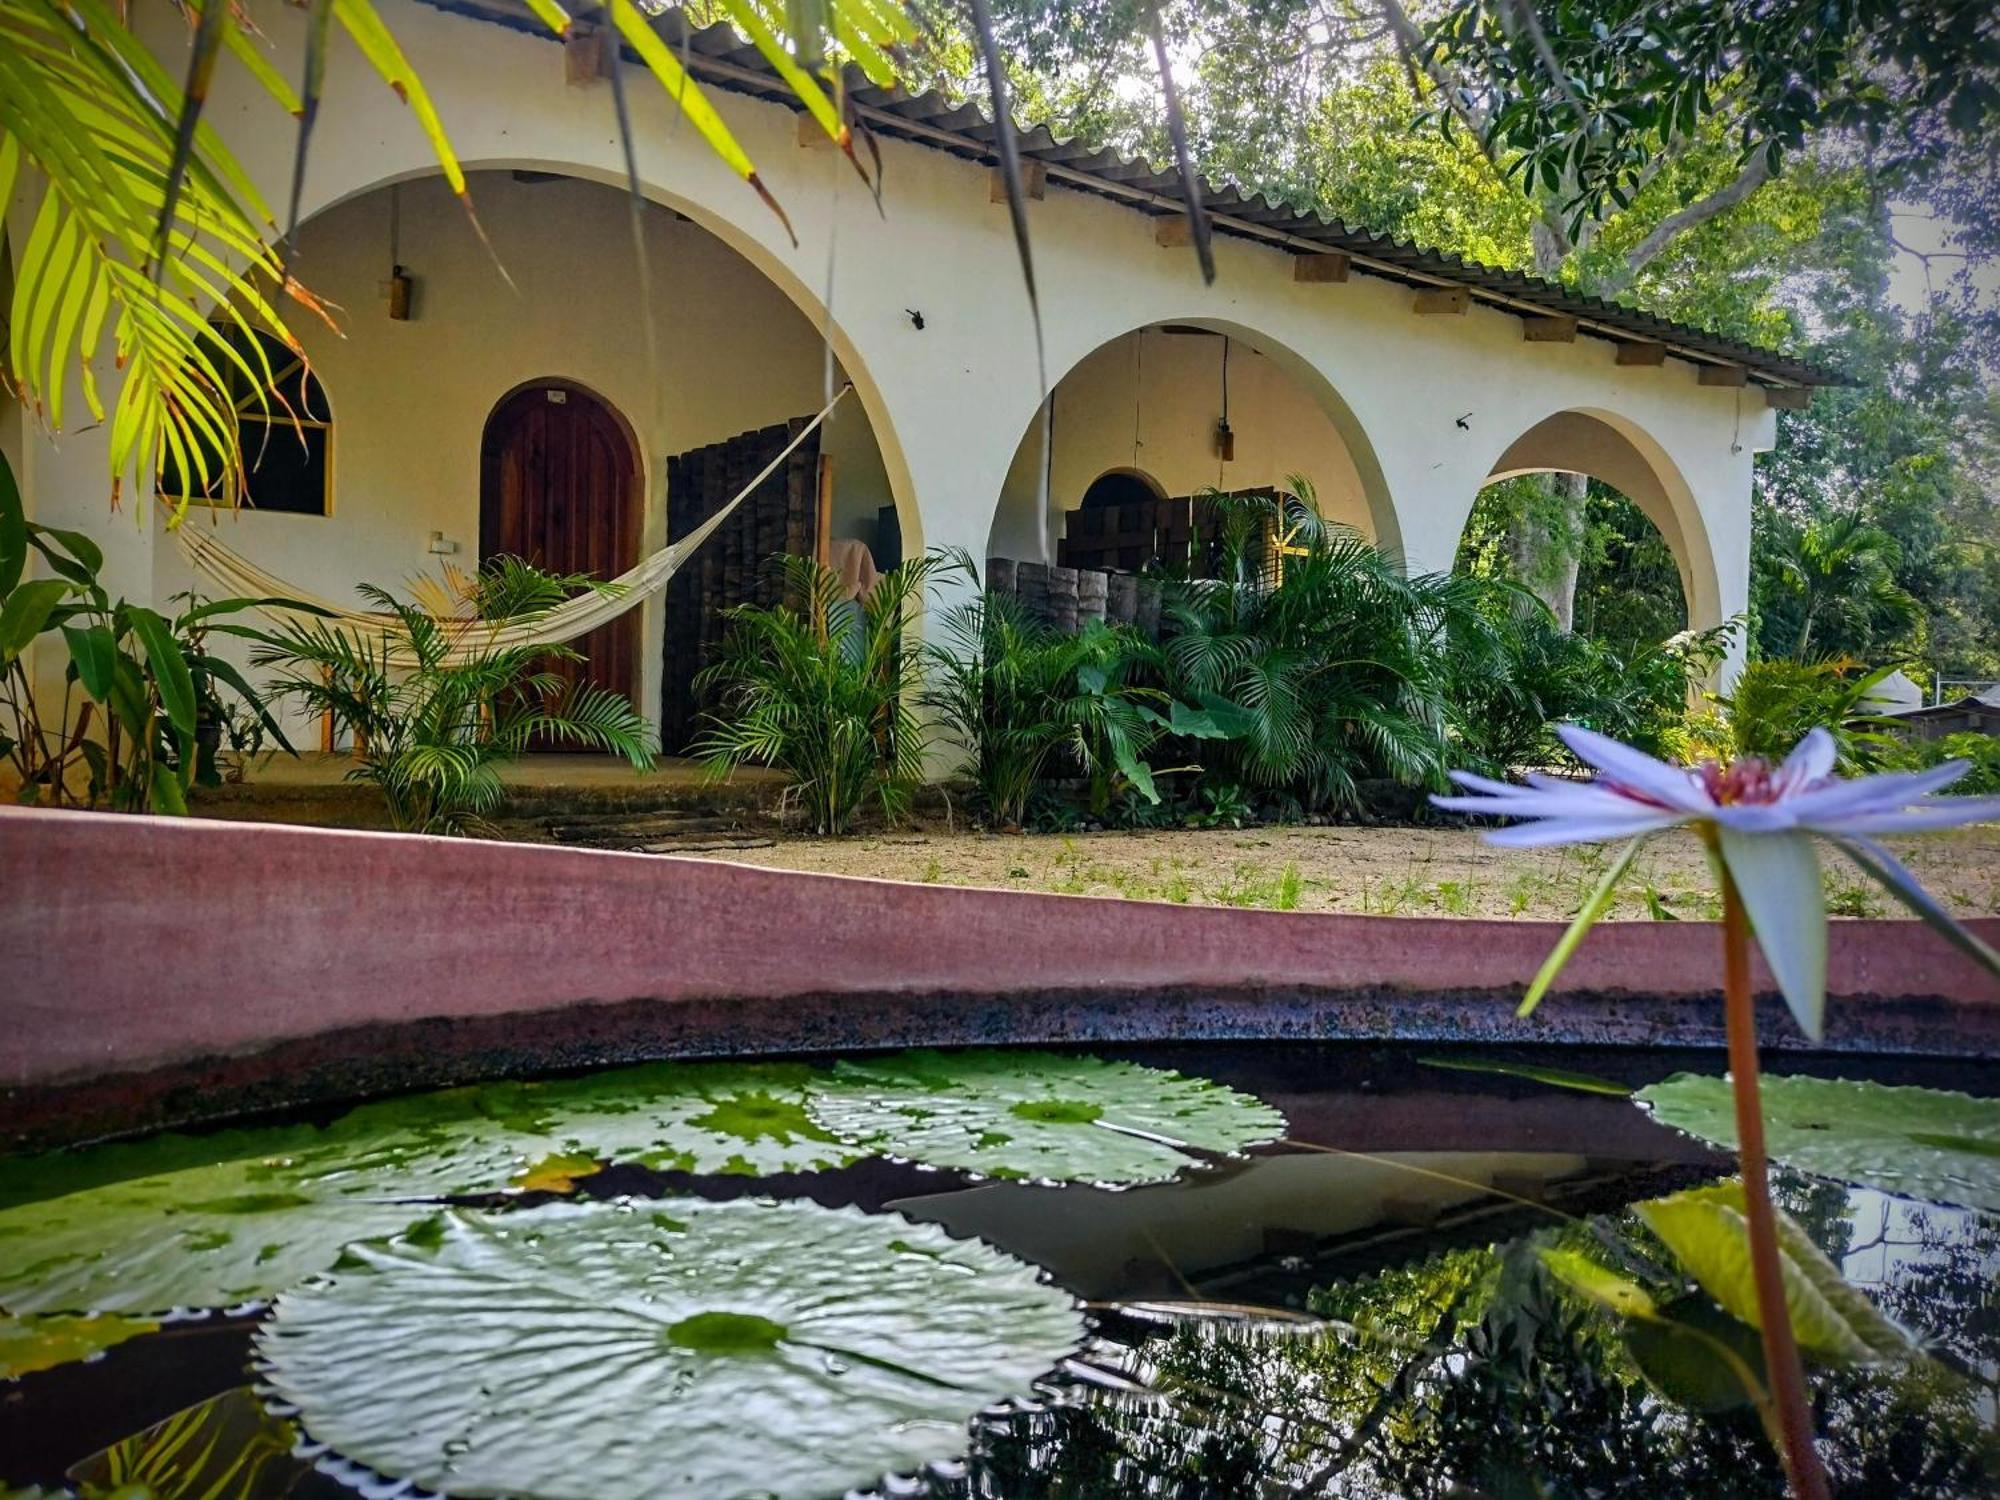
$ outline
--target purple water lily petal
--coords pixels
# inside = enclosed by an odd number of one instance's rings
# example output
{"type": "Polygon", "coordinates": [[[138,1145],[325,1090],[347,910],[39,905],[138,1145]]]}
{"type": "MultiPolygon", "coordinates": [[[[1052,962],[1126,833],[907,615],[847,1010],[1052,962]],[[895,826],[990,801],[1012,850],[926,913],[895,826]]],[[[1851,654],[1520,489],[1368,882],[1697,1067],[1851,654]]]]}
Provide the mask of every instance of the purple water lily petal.
{"type": "Polygon", "coordinates": [[[1571,723],[1557,726],[1558,735],[1579,758],[1603,772],[1607,778],[1628,789],[1667,806],[1689,813],[1704,814],[1714,807],[1712,800],[1688,770],[1675,767],[1611,738],[1571,723]]]}
{"type": "Polygon", "coordinates": [[[1663,809],[1647,810],[1635,803],[1635,812],[1627,815],[1566,818],[1550,818],[1491,831],[1485,835],[1486,842],[1499,846],[1526,848],[1627,838],[1672,827],[1687,820],[1687,815],[1663,809]]]}

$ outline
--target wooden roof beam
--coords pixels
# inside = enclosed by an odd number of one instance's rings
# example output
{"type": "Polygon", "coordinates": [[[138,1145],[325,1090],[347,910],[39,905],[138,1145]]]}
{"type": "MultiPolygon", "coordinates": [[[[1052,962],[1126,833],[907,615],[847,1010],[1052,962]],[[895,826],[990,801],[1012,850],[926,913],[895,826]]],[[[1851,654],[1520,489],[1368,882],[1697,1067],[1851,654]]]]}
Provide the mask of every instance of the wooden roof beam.
{"type": "Polygon", "coordinates": [[[1747,383],[1747,371],[1743,366],[1724,364],[1703,364],[1698,369],[1698,383],[1703,387],[1743,388],[1747,383]]]}
{"type": "Polygon", "coordinates": [[[1622,342],[1617,345],[1616,365],[1630,367],[1658,367],[1663,365],[1667,352],[1665,344],[1645,342],[1622,342]]]}
{"type": "Polygon", "coordinates": [[[1192,244],[1191,228],[1185,214],[1173,214],[1156,217],[1154,223],[1154,236],[1157,246],[1170,249],[1187,248],[1192,244]]]}
{"type": "Polygon", "coordinates": [[[1461,315],[1466,312],[1470,302],[1470,293],[1468,288],[1460,286],[1426,288],[1417,292],[1413,301],[1413,311],[1420,315],[1461,315]]]}
{"type": "Polygon", "coordinates": [[[1524,342],[1575,343],[1578,332],[1578,320],[1575,316],[1558,314],[1543,317],[1523,315],[1522,320],[1524,342]]]}
{"type": "Polygon", "coordinates": [[[1813,388],[1805,386],[1764,386],[1763,391],[1766,406],[1773,409],[1794,410],[1805,410],[1810,406],[1813,396],[1813,388]]]}
{"type": "MultiPolygon", "coordinates": [[[[1024,196],[1029,200],[1040,201],[1045,199],[1048,176],[1048,163],[1034,158],[1024,158],[1019,162],[1021,183],[1024,196]]],[[[1008,201],[1005,175],[997,165],[989,169],[989,202],[1002,205],[1008,201]]]]}
{"type": "Polygon", "coordinates": [[[1300,254],[1293,258],[1293,280],[1298,283],[1325,284],[1348,282],[1351,270],[1351,258],[1343,252],[1328,252],[1320,254],[1300,254]]]}

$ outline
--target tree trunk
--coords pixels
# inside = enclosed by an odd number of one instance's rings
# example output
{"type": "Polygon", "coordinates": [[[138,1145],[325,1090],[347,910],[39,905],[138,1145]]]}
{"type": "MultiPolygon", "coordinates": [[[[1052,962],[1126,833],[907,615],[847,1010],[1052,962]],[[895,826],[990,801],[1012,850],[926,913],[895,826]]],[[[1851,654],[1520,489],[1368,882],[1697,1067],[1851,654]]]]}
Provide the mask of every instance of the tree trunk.
{"type": "Polygon", "coordinates": [[[1540,476],[1545,497],[1538,505],[1525,507],[1515,519],[1509,541],[1516,577],[1547,605],[1564,631],[1572,629],[1575,593],[1584,531],[1584,507],[1588,484],[1587,476],[1575,473],[1551,473],[1540,476]]]}

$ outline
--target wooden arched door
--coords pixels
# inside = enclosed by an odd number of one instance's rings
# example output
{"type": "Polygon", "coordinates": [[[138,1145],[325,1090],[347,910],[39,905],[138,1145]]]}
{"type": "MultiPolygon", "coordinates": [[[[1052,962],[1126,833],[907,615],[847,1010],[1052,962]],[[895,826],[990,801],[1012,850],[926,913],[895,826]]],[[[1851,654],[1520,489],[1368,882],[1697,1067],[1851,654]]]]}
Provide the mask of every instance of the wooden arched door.
{"type": "MultiPolygon", "coordinates": [[[[488,416],[481,447],[481,558],[511,553],[553,573],[587,573],[602,581],[626,571],[638,562],[643,512],[639,454],[629,428],[617,412],[581,386],[547,379],[521,387],[504,398],[488,416]]],[[[640,614],[636,608],[571,643],[586,660],[555,665],[565,675],[637,698],[640,614]]]]}

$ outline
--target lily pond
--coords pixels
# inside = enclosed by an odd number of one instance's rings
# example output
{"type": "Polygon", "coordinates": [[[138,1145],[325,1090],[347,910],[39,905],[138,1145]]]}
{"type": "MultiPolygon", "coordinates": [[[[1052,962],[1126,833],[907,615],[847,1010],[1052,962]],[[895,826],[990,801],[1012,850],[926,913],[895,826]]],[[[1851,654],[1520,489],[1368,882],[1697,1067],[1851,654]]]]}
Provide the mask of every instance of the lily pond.
{"type": "MultiPolygon", "coordinates": [[[[997,1051],[656,1064],[409,1096],[312,1114],[0,1162],[0,1494],[218,1500],[446,1495],[576,1500],[706,1497],[1778,1496],[1784,1484],[1760,1415],[1763,1374],[1717,1054],[1230,1044],[1073,1052],[997,1051]]],[[[1837,1494],[1905,1499],[2000,1494],[2000,1115],[1990,1069],[1946,1061],[1792,1058],[1765,1085],[1793,1323],[1809,1357],[1820,1440],[1837,1494]]]]}

